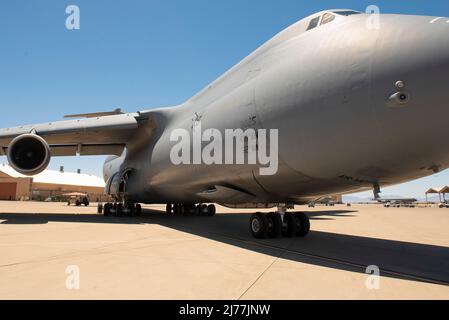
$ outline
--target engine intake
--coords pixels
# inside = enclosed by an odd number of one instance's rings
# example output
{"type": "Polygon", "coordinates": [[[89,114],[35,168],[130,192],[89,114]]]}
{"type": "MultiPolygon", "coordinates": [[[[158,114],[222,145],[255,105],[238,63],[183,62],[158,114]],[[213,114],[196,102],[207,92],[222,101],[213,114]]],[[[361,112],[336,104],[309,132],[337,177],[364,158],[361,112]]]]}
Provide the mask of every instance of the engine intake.
{"type": "Polygon", "coordinates": [[[32,176],[41,173],[47,168],[51,158],[51,152],[48,143],[40,136],[33,134],[25,134],[17,137],[11,142],[8,148],[7,157],[10,165],[18,172],[28,176],[32,176]]]}

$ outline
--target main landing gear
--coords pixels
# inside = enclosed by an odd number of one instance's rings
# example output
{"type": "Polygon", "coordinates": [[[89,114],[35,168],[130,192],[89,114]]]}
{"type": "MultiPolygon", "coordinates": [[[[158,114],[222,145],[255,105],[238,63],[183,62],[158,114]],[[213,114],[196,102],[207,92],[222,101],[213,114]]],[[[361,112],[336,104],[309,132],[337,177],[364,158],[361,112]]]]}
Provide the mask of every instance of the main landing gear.
{"type": "Polygon", "coordinates": [[[306,237],[310,231],[310,221],[308,216],[304,213],[299,212],[295,213],[285,212],[285,210],[280,210],[280,212],[267,213],[257,213],[252,216],[250,220],[250,231],[253,236],[258,239],[273,238],[285,237],[289,238],[296,237],[306,237]]]}
{"type": "MultiPolygon", "coordinates": [[[[106,203],[105,205],[99,204],[98,207],[98,213],[103,215],[107,217],[111,216],[118,217],[122,217],[126,216],[131,217],[140,217],[142,214],[142,205],[129,202],[116,202],[114,203],[106,203]]],[[[211,217],[215,216],[216,212],[216,207],[212,204],[208,205],[204,204],[195,205],[189,204],[167,204],[166,209],[166,213],[170,215],[197,216],[207,216],[211,217]]]]}
{"type": "Polygon", "coordinates": [[[190,204],[167,204],[166,208],[166,212],[168,215],[172,215],[195,216],[207,216],[211,217],[215,216],[216,212],[216,208],[214,204],[209,205],[203,204],[194,205],[190,204]]]}
{"type": "Polygon", "coordinates": [[[124,216],[133,217],[140,217],[142,214],[142,206],[139,204],[135,204],[130,202],[126,203],[117,202],[115,203],[108,203],[103,206],[103,215],[107,217],[111,216],[118,217],[126,217],[124,216]]]}

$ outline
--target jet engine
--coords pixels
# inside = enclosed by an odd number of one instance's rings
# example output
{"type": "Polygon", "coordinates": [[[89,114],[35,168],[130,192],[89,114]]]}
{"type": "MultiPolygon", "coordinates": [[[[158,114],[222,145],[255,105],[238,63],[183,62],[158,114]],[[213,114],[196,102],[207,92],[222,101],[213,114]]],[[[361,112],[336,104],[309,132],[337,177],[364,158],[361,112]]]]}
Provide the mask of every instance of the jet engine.
{"type": "Polygon", "coordinates": [[[45,170],[47,168],[51,158],[51,152],[48,143],[41,137],[35,134],[25,134],[17,137],[11,142],[8,148],[7,157],[10,165],[18,172],[24,175],[31,176],[38,174],[45,170]]]}

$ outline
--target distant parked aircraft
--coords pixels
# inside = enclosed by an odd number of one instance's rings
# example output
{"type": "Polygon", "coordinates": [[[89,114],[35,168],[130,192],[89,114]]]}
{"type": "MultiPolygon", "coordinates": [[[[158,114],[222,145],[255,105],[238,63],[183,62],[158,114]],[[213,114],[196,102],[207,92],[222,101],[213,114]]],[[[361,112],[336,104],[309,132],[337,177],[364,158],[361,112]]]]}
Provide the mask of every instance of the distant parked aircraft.
{"type": "Polygon", "coordinates": [[[390,207],[415,207],[418,200],[414,198],[381,198],[383,199],[378,199],[378,202],[383,203],[385,207],[389,208],[390,207]]]}

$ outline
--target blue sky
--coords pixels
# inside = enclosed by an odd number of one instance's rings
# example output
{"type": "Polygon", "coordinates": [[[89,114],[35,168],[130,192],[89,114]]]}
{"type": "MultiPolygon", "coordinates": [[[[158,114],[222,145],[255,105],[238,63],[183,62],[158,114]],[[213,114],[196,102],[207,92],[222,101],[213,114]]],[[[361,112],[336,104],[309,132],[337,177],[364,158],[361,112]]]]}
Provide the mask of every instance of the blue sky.
{"type": "MultiPolygon", "coordinates": [[[[2,46],[0,52],[0,127],[8,127],[28,123],[46,122],[61,119],[65,114],[109,110],[120,107],[127,111],[131,111],[178,104],[189,98],[275,34],[296,21],[317,11],[332,8],[350,8],[363,11],[369,5],[378,5],[382,12],[416,14],[439,16],[449,16],[449,4],[446,0],[436,1],[312,1],[286,0],[159,0],[151,1],[116,0],[112,1],[94,0],[69,1],[53,0],[18,0],[14,1],[2,1],[0,5],[0,38],[2,46]],[[65,28],[65,8],[72,4],[78,5],[81,11],[81,30],[69,31],[65,28]]],[[[431,178],[385,190],[386,194],[409,196],[421,196],[429,186],[449,184],[449,172],[443,172],[431,178]]],[[[49,167],[54,169],[63,164],[68,171],[80,168],[85,172],[101,175],[103,157],[83,157],[79,158],[54,158],[49,167]]]]}

